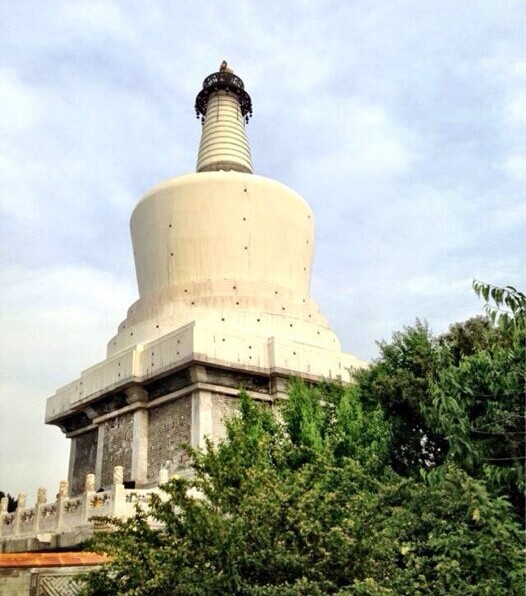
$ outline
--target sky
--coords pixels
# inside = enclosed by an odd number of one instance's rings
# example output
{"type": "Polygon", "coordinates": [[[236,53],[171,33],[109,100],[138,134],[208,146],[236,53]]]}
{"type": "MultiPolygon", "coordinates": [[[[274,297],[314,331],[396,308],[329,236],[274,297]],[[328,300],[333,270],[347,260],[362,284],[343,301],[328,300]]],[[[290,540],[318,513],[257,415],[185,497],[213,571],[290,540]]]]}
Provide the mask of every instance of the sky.
{"type": "Polygon", "coordinates": [[[254,116],[247,128],[255,172],[276,179],[295,189],[309,202],[317,221],[312,293],[341,340],[343,349],[370,360],[378,355],[376,343],[420,318],[427,320],[433,332],[442,333],[452,323],[480,313],[482,306],[470,289],[473,277],[498,285],[525,286],[526,156],[526,1],[437,1],[248,0],[224,1],[0,0],[0,315],[0,490],[14,494],[24,490],[33,504],[38,486],[48,487],[48,497],[54,497],[60,479],[67,477],[69,444],[58,428],[44,425],[45,400],[61,386],[77,378],[82,370],[104,359],[106,345],[137,295],[128,219],[141,194],[160,181],[194,170],[201,127],[192,108],[203,79],[225,59],[243,79],[253,101],[254,116]]]}

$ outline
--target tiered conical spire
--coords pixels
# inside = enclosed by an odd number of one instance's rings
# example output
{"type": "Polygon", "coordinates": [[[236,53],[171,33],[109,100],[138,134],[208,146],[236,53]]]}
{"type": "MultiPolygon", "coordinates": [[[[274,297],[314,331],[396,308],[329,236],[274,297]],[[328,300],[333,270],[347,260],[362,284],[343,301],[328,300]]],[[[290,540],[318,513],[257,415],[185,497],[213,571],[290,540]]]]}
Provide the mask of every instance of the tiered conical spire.
{"type": "Polygon", "coordinates": [[[203,88],[197,96],[195,106],[197,117],[201,117],[203,127],[196,168],[197,172],[214,171],[236,171],[248,173],[253,172],[249,145],[245,130],[245,125],[252,113],[251,98],[245,90],[243,81],[233,73],[232,69],[228,68],[226,61],[222,62],[219,71],[208,76],[203,83],[203,88]]]}

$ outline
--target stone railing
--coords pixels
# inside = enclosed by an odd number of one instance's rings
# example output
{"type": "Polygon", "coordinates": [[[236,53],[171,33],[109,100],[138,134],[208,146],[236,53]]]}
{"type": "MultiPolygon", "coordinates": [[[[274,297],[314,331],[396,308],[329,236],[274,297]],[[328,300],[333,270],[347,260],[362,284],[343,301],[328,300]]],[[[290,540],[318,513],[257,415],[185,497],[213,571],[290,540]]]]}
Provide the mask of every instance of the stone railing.
{"type": "MultiPolygon", "coordinates": [[[[55,545],[58,535],[76,534],[73,542],[80,542],[89,536],[97,526],[96,521],[91,518],[102,516],[111,516],[123,519],[133,516],[136,510],[136,506],[147,507],[152,494],[160,492],[158,488],[144,489],[126,489],[123,483],[123,468],[119,466],[114,468],[112,487],[108,490],[95,492],[95,474],[86,475],[85,489],[82,494],[74,497],[69,497],[69,486],[67,481],[61,481],[55,502],[46,502],[46,489],[38,489],[36,506],[29,508],[25,506],[26,497],[24,493],[19,494],[16,512],[7,513],[7,497],[3,498],[0,503],[0,551],[9,549],[7,543],[15,541],[25,542],[29,545],[31,540],[41,544],[49,543],[55,545]]],[[[160,470],[159,485],[168,481],[168,470],[160,470]]]]}

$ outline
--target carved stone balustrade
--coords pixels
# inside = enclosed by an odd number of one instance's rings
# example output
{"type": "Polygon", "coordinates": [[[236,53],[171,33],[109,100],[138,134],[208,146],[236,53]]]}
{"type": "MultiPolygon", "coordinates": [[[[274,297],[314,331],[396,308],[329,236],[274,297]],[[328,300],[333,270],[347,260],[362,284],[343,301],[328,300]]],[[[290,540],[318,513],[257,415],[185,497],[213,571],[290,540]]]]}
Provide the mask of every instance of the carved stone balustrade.
{"type": "MultiPolygon", "coordinates": [[[[0,552],[15,552],[70,547],[82,542],[91,536],[96,530],[101,528],[101,523],[94,518],[109,516],[125,519],[134,515],[137,506],[147,508],[152,494],[160,492],[157,487],[146,489],[126,489],[122,483],[122,468],[117,466],[114,472],[114,483],[108,491],[94,492],[93,474],[87,475],[84,493],[69,498],[67,483],[61,482],[55,502],[44,502],[45,490],[39,489],[35,507],[26,507],[24,498],[18,500],[20,505],[15,512],[7,512],[4,508],[0,509],[0,552]]],[[[162,484],[169,480],[164,469],[159,480],[162,484]]]]}

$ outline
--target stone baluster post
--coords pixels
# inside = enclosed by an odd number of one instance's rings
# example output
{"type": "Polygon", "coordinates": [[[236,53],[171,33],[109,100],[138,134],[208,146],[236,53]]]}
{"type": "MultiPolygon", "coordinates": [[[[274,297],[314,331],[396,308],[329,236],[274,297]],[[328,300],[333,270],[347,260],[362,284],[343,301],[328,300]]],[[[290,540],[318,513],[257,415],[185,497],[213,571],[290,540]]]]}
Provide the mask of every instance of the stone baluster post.
{"type": "Polygon", "coordinates": [[[19,534],[20,519],[22,511],[25,507],[26,503],[26,494],[22,492],[18,494],[17,502],[17,506],[15,515],[13,535],[16,536],[19,534]]]}
{"type": "Polygon", "coordinates": [[[20,493],[19,493],[17,501],[17,510],[20,510],[25,509],[26,505],[26,494],[22,492],[20,493]]]}
{"type": "Polygon", "coordinates": [[[45,504],[47,500],[47,493],[46,489],[41,487],[42,488],[38,488],[37,495],[37,504],[40,505],[45,504]]]}
{"type": "Polygon", "coordinates": [[[47,492],[45,488],[40,487],[37,491],[37,496],[35,508],[35,512],[34,531],[35,535],[38,534],[39,530],[41,515],[41,509],[45,506],[47,499],[47,492]]]}
{"type": "Polygon", "coordinates": [[[2,535],[3,531],[3,517],[6,513],[7,515],[8,503],[8,497],[6,496],[7,497],[2,497],[0,500],[0,536],[2,535]]]}
{"type": "Polygon", "coordinates": [[[82,519],[84,523],[88,523],[90,501],[95,493],[95,474],[90,473],[85,476],[85,482],[84,491],[82,497],[82,519]]]}
{"type": "Polygon", "coordinates": [[[62,528],[64,503],[69,495],[69,483],[66,479],[59,482],[59,489],[57,501],[57,530],[62,528]]]}
{"type": "Polygon", "coordinates": [[[124,472],[123,466],[115,466],[113,469],[113,482],[112,491],[113,495],[112,512],[113,515],[119,515],[119,511],[121,507],[125,502],[125,491],[123,482],[124,472]]]}
{"type": "Polygon", "coordinates": [[[158,483],[159,485],[166,484],[169,480],[169,473],[168,469],[162,467],[159,471],[158,483]]]}
{"type": "Polygon", "coordinates": [[[115,466],[113,469],[113,483],[114,485],[123,484],[123,479],[124,473],[123,466],[115,466]]]}
{"type": "Polygon", "coordinates": [[[62,498],[68,498],[69,496],[69,482],[66,480],[61,480],[59,486],[59,497],[62,498]]]}
{"type": "Polygon", "coordinates": [[[95,474],[91,473],[86,475],[85,482],[85,491],[88,492],[95,492],[95,474]]]}

